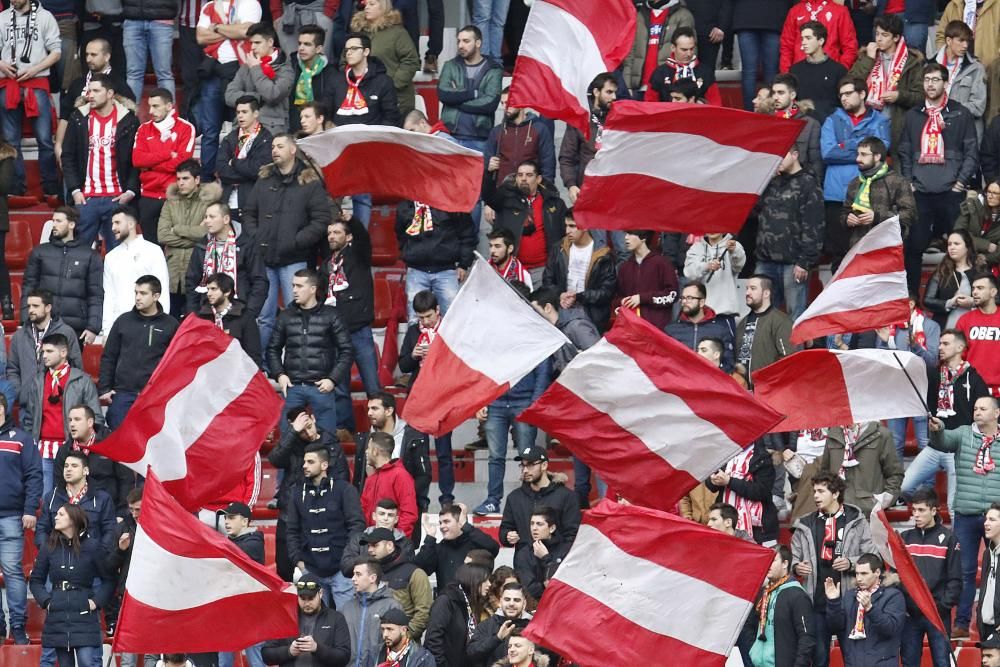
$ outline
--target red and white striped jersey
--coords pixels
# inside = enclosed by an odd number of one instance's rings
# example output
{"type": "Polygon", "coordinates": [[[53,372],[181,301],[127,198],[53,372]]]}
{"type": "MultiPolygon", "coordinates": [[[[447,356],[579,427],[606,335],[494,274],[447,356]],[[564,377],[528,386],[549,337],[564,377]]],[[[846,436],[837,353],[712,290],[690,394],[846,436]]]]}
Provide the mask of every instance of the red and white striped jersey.
{"type": "Polygon", "coordinates": [[[179,18],[179,25],[185,27],[193,28],[197,26],[204,0],[181,0],[179,18]]]}
{"type": "Polygon", "coordinates": [[[115,106],[111,113],[103,117],[92,110],[88,115],[88,136],[89,152],[83,192],[84,197],[116,197],[122,194],[117,172],[115,136],[118,123],[118,110],[115,106]]]}

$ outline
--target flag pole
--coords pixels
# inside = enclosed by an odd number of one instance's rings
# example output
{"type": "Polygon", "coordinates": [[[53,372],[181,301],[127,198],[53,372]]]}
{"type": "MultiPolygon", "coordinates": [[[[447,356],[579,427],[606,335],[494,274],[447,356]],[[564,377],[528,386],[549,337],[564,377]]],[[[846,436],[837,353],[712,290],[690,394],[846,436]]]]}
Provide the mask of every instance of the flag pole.
{"type": "MultiPolygon", "coordinates": [[[[927,398],[921,394],[919,390],[902,363],[895,351],[894,351],[892,357],[894,358],[916,394],[919,398],[921,404],[927,409],[927,398]]],[[[933,417],[930,412],[928,407],[927,412],[927,417],[933,417]]]]}

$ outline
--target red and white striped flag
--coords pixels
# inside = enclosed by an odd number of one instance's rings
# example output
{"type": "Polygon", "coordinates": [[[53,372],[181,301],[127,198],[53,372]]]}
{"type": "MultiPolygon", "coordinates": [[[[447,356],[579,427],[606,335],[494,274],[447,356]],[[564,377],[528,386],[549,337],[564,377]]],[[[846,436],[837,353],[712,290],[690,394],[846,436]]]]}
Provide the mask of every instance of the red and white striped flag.
{"type": "Polygon", "coordinates": [[[845,425],[886,419],[923,416],[927,414],[926,398],[928,383],[925,361],[910,352],[879,349],[864,349],[849,351],[817,349],[798,352],[754,372],[754,392],[758,399],[786,417],[774,430],[782,432],[845,425]]]}
{"type": "Polygon", "coordinates": [[[407,131],[389,126],[350,125],[332,129],[298,140],[297,145],[321,167],[328,190],[338,196],[371,193],[373,197],[380,197],[417,200],[439,210],[461,212],[472,211],[479,198],[484,170],[483,154],[464,147],[443,137],[407,131]]]}
{"type": "Polygon", "coordinates": [[[598,74],[615,70],[630,52],[636,31],[636,9],[632,0],[535,0],[530,11],[518,54],[509,94],[508,106],[512,108],[529,107],[550,118],[563,120],[589,137],[591,108],[588,98],[591,83],[598,74]]]}
{"type": "Polygon", "coordinates": [[[643,229],[689,233],[738,232],[760,195],[775,175],[781,160],[796,140],[804,123],[735,109],[690,104],[619,101],[613,105],[603,131],[601,148],[586,169],[584,184],[574,209],[578,223],[585,228],[618,230],[643,229]]]}
{"type": "Polygon", "coordinates": [[[903,244],[899,219],[897,215],[877,225],[851,248],[831,280],[815,300],[795,322],[791,334],[791,343],[799,343],[824,335],[865,331],[884,326],[908,322],[910,315],[908,289],[904,265],[903,244]]]}
{"type": "Polygon", "coordinates": [[[253,561],[227,538],[196,519],[175,501],[153,473],[145,482],[142,510],[138,521],[113,650],[131,653],[181,653],[237,651],[266,640],[299,636],[295,590],[269,569],[253,561]]]}
{"type": "Polygon", "coordinates": [[[646,506],[668,511],[689,491],[779,422],[782,416],[762,404],[727,375],[632,312],[623,308],[613,329],[597,343],[575,357],[543,395],[518,418],[557,438],[622,496],[646,506]]]}
{"type": "Polygon", "coordinates": [[[94,451],[123,464],[141,475],[146,475],[148,466],[161,479],[168,490],[187,510],[193,511],[220,498],[239,484],[253,468],[261,444],[277,422],[283,404],[268,381],[242,349],[240,343],[207,321],[188,316],[182,323],[161,361],[120,427],[105,440],[93,447],[94,451]]]}
{"type": "Polygon", "coordinates": [[[636,506],[619,505],[606,500],[585,513],[572,549],[551,578],[536,612],[523,634],[580,665],[672,665],[722,667],[735,643],[774,558],[775,552],[667,513],[636,506]],[[586,619],[586,630],[566,619],[586,619]]]}
{"type": "Polygon", "coordinates": [[[403,411],[406,422],[421,432],[437,436],[449,432],[510,388],[569,340],[543,318],[508,285],[490,264],[478,257],[469,274],[441,322],[403,411]]]}

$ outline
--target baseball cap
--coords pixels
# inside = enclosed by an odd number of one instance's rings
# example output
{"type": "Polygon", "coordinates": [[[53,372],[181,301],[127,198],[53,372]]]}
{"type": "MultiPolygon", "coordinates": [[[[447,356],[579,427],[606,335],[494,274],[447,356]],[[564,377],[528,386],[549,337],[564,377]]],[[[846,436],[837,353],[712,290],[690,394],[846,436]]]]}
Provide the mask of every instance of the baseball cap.
{"type": "Polygon", "coordinates": [[[549,460],[546,452],[543,448],[537,447],[527,447],[520,455],[516,456],[514,460],[518,462],[546,462],[549,460]]]}
{"type": "Polygon", "coordinates": [[[239,515],[248,519],[248,520],[252,518],[252,514],[250,509],[246,504],[238,502],[232,502],[225,508],[219,511],[218,513],[228,515],[239,515]]]}
{"type": "Polygon", "coordinates": [[[382,541],[394,541],[395,539],[393,532],[387,528],[377,527],[370,531],[363,533],[359,541],[361,545],[375,544],[382,541]]]}
{"type": "Polygon", "coordinates": [[[320,580],[316,575],[306,572],[295,583],[296,591],[300,597],[311,598],[317,594],[322,593],[322,584],[320,580]]]}
{"type": "Polygon", "coordinates": [[[981,649],[1000,649],[1000,634],[994,632],[984,639],[977,643],[977,647],[981,649]]]}
{"type": "Polygon", "coordinates": [[[380,624],[388,624],[400,626],[408,626],[410,620],[406,613],[400,609],[396,608],[392,608],[383,613],[380,619],[380,624]]]}

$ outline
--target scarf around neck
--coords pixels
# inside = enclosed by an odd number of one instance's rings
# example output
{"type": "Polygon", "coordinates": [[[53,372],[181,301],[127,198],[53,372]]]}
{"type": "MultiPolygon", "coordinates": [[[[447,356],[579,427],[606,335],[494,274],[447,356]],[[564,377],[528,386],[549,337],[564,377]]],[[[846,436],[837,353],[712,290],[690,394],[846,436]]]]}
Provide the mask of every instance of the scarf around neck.
{"type": "Polygon", "coordinates": [[[408,236],[416,236],[423,232],[432,232],[434,228],[432,211],[430,206],[418,201],[414,201],[414,214],[410,224],[405,231],[408,236]]]}
{"type": "Polygon", "coordinates": [[[921,133],[921,151],[917,163],[924,164],[945,164],[945,149],[943,135],[945,125],[942,113],[948,101],[948,94],[944,93],[938,105],[932,106],[930,102],[925,102],[925,110],[927,114],[927,119],[921,133]]]}
{"type": "Polygon", "coordinates": [[[791,119],[796,118],[800,115],[800,110],[797,104],[794,101],[787,109],[781,110],[776,110],[775,115],[781,118],[787,119],[791,119]]]}
{"type": "Polygon", "coordinates": [[[946,364],[942,364],[940,371],[940,376],[936,416],[940,418],[947,418],[955,415],[954,404],[954,384],[968,369],[970,365],[967,361],[963,361],[957,369],[953,370],[946,364]]]}
{"type": "Polygon", "coordinates": [[[676,82],[682,79],[697,79],[694,69],[698,66],[699,62],[696,57],[686,64],[682,64],[678,62],[671,56],[666,61],[670,66],[674,68],[674,75],[671,82],[676,82]]]}
{"type": "Polygon", "coordinates": [[[313,85],[313,78],[326,67],[327,61],[324,55],[320,54],[314,58],[312,66],[306,66],[300,62],[301,70],[296,83],[294,103],[297,105],[302,105],[314,100],[313,85]]]}
{"type": "Polygon", "coordinates": [[[871,187],[874,182],[884,177],[888,173],[889,169],[887,162],[882,162],[881,165],[873,171],[859,173],[859,187],[852,205],[852,210],[863,213],[873,211],[870,198],[871,194],[871,187]]]}
{"type": "MultiPolygon", "coordinates": [[[[236,233],[232,228],[224,241],[220,241],[214,236],[207,242],[203,267],[203,274],[201,284],[196,290],[206,293],[208,278],[215,273],[224,273],[230,276],[236,284],[237,280],[237,252],[236,233]]],[[[237,296],[234,290],[233,298],[237,296]]]]}
{"type": "Polygon", "coordinates": [[[376,667],[400,667],[405,664],[405,659],[410,646],[410,638],[404,635],[402,647],[397,651],[387,650],[387,659],[381,663],[376,667]]]}
{"type": "Polygon", "coordinates": [[[786,574],[775,583],[765,585],[763,594],[757,604],[757,610],[759,614],[758,635],[758,639],[762,640],[766,640],[766,630],[768,609],[771,599],[772,594],[779,588],[790,581],[790,576],[786,574]]]}
{"type": "Polygon", "coordinates": [[[339,253],[331,257],[329,261],[329,274],[327,294],[325,305],[337,306],[337,293],[345,290],[350,287],[344,268],[345,252],[346,248],[339,253]]]}
{"type": "Polygon", "coordinates": [[[236,159],[246,159],[255,139],[258,135],[261,129],[261,125],[258,121],[249,131],[245,131],[241,128],[238,132],[237,141],[236,159]]]}
{"type": "Polygon", "coordinates": [[[859,601],[854,626],[848,638],[852,640],[862,640],[866,638],[866,634],[864,624],[865,611],[863,607],[860,603],[860,592],[867,592],[873,595],[879,588],[879,583],[877,583],[869,589],[865,589],[858,587],[856,594],[859,601]]]}
{"type": "Polygon", "coordinates": [[[338,115],[364,115],[368,113],[368,104],[360,90],[360,86],[367,74],[367,70],[359,77],[355,80],[352,80],[352,69],[348,66],[345,71],[345,78],[347,85],[347,91],[343,102],[337,112],[338,115]]]}
{"type": "Polygon", "coordinates": [[[884,93],[897,90],[898,83],[908,59],[908,50],[905,39],[901,37],[891,61],[889,72],[884,71],[881,54],[877,54],[875,63],[867,79],[868,93],[866,99],[867,106],[881,111],[885,105],[881,98],[884,93]]]}
{"type": "Polygon", "coordinates": [[[276,73],[273,67],[273,63],[277,61],[280,52],[276,49],[270,55],[262,57],[260,60],[261,71],[269,80],[274,81],[276,77],[276,73]]]}
{"type": "Polygon", "coordinates": [[[981,432],[977,424],[972,425],[973,432],[982,435],[982,442],[977,452],[976,459],[973,468],[973,473],[984,476],[995,469],[996,465],[991,453],[991,448],[994,443],[1000,436],[1000,432],[989,437],[981,432]]]}
{"type": "Polygon", "coordinates": [[[172,111],[160,122],[153,121],[153,125],[159,133],[161,142],[166,142],[176,137],[173,133],[173,129],[176,123],[176,111],[172,111]]]}
{"type": "Polygon", "coordinates": [[[849,425],[842,426],[842,430],[844,437],[844,457],[838,474],[842,479],[846,479],[846,469],[857,466],[860,462],[855,457],[855,447],[864,428],[863,424],[854,423],[849,425]]]}
{"type": "MultiPolygon", "coordinates": [[[[763,506],[762,502],[748,499],[734,492],[728,485],[724,490],[723,502],[730,504],[737,510],[738,518],[736,529],[752,534],[753,528],[762,526],[763,506]]],[[[753,475],[750,471],[750,464],[755,448],[751,446],[742,453],[733,458],[726,464],[725,471],[734,479],[745,480],[749,481],[753,480],[753,475]]]]}

